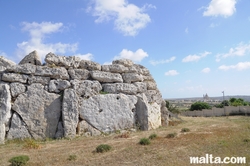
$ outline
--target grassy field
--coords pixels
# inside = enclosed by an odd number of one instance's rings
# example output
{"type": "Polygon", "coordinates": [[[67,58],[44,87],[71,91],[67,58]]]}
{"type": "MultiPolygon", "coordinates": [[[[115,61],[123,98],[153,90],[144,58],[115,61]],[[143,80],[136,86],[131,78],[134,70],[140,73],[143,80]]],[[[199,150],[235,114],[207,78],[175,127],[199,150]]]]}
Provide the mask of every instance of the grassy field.
{"type": "Polygon", "coordinates": [[[28,155],[30,159],[27,165],[32,166],[56,166],[105,165],[114,166],[118,165],[131,166],[185,166],[189,165],[189,157],[194,156],[205,156],[205,154],[211,154],[215,157],[246,157],[247,165],[250,165],[250,117],[238,116],[232,116],[228,117],[215,117],[211,118],[195,117],[181,117],[184,121],[180,123],[174,122],[170,124],[174,126],[162,127],[156,130],[134,132],[127,134],[116,133],[104,136],[92,137],[79,137],[72,140],[49,140],[41,142],[35,141],[12,141],[0,146],[0,165],[5,166],[11,164],[7,161],[12,157],[20,155],[28,155]],[[110,151],[102,153],[95,152],[96,147],[101,144],[107,144],[112,147],[110,151]],[[139,145],[140,138],[147,138],[153,134],[157,134],[156,138],[152,139],[150,145],[139,145]],[[180,132],[184,128],[189,128],[190,132],[180,132]],[[171,139],[170,135],[174,136],[171,139]]]}

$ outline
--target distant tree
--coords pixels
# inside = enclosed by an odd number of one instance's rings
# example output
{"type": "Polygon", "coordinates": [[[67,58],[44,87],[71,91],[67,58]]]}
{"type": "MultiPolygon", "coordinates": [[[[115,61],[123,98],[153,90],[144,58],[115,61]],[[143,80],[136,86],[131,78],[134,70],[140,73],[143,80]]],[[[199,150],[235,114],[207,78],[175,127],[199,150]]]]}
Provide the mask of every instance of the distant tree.
{"type": "Polygon", "coordinates": [[[231,103],[227,100],[222,101],[220,104],[213,105],[217,108],[223,108],[225,106],[229,106],[230,104],[231,103]]]}
{"type": "Polygon", "coordinates": [[[204,102],[196,102],[192,104],[190,109],[191,111],[198,110],[207,109],[211,109],[211,107],[208,103],[204,102]]]}
{"type": "Polygon", "coordinates": [[[230,100],[229,101],[231,106],[245,106],[249,105],[249,102],[245,101],[243,101],[245,100],[241,98],[235,99],[237,98],[230,98],[230,100]]]}

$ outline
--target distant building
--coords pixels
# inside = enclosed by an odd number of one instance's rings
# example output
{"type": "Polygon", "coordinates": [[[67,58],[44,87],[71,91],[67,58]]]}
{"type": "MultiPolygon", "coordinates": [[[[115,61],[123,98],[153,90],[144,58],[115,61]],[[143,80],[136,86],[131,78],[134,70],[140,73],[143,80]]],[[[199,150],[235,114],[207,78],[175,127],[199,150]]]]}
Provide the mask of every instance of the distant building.
{"type": "Polygon", "coordinates": [[[205,96],[203,93],[203,100],[205,101],[209,100],[209,97],[206,92],[205,96]]]}

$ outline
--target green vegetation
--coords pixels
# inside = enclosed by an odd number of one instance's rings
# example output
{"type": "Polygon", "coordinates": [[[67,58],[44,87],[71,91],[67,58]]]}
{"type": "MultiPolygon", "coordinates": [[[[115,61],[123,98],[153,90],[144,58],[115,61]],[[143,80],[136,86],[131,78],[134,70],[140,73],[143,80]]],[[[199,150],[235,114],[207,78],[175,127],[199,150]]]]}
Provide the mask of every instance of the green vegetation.
{"type": "Polygon", "coordinates": [[[158,136],[155,134],[151,134],[149,137],[149,139],[153,140],[154,139],[158,136]]]}
{"type": "Polygon", "coordinates": [[[181,132],[189,132],[191,130],[188,128],[183,128],[182,127],[181,132]]]}
{"type": "Polygon", "coordinates": [[[245,100],[241,98],[235,99],[237,98],[230,98],[230,100],[229,101],[231,106],[246,106],[250,105],[250,103],[246,101],[243,101],[245,100]]]}
{"type": "Polygon", "coordinates": [[[24,142],[24,148],[29,149],[39,149],[40,147],[40,146],[36,140],[32,139],[26,139],[24,142]]]}
{"type": "Polygon", "coordinates": [[[29,161],[29,157],[26,155],[19,155],[21,156],[17,156],[10,159],[9,161],[11,164],[11,166],[20,166],[27,165],[25,164],[29,161]]]}
{"type": "Polygon", "coordinates": [[[177,133],[175,131],[174,133],[170,133],[165,137],[168,138],[173,138],[177,136],[177,133]]]}
{"type": "Polygon", "coordinates": [[[105,95],[105,94],[109,94],[109,93],[104,91],[100,91],[99,93],[105,95]]]}
{"type": "Polygon", "coordinates": [[[142,138],[139,143],[139,144],[144,145],[149,145],[151,143],[149,139],[147,138],[142,138]]]}
{"type": "Polygon", "coordinates": [[[68,159],[69,161],[73,161],[77,159],[77,156],[75,155],[69,155],[68,159]]]}
{"type": "Polygon", "coordinates": [[[211,107],[208,103],[204,102],[196,102],[192,104],[190,109],[191,111],[198,110],[207,109],[211,109],[211,107]]]}
{"type": "Polygon", "coordinates": [[[111,146],[106,144],[102,144],[96,147],[96,152],[99,153],[107,152],[107,151],[111,150],[111,146]]]}

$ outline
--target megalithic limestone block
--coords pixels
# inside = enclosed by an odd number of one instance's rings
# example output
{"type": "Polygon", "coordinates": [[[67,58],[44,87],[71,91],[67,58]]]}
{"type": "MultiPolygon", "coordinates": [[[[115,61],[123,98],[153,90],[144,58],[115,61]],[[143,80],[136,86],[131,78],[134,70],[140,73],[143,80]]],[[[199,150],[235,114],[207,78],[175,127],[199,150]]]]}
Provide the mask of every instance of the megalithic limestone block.
{"type": "Polygon", "coordinates": [[[12,109],[18,113],[21,117],[26,125],[32,137],[36,139],[43,139],[47,137],[52,138],[54,138],[56,133],[57,127],[58,122],[61,115],[61,102],[60,95],[56,94],[50,93],[44,90],[44,86],[43,85],[38,83],[35,83],[28,86],[28,90],[24,93],[19,95],[15,101],[13,106],[12,109]]]}
{"type": "Polygon", "coordinates": [[[19,63],[20,65],[23,64],[28,64],[26,63],[36,65],[40,65],[42,64],[41,59],[36,50],[32,52],[25,56],[19,63]]]}
{"type": "Polygon", "coordinates": [[[7,139],[18,139],[31,138],[31,135],[30,135],[26,125],[21,119],[19,115],[16,113],[14,113],[12,117],[11,122],[10,130],[9,130],[7,135],[7,139]]]}
{"type": "Polygon", "coordinates": [[[66,89],[64,92],[63,98],[62,109],[62,117],[64,128],[64,136],[67,137],[71,138],[75,137],[76,133],[76,129],[78,124],[79,114],[78,106],[79,107],[78,101],[78,97],[76,91],[73,89],[66,89]]]}
{"type": "Polygon", "coordinates": [[[4,143],[6,129],[7,131],[9,128],[9,122],[11,115],[11,97],[10,88],[8,84],[6,83],[0,82],[0,143],[4,143]]]}
{"type": "Polygon", "coordinates": [[[107,133],[113,132],[117,130],[131,129],[131,128],[135,127],[135,105],[137,102],[137,97],[133,95],[115,94],[108,94],[104,95],[97,95],[85,100],[82,100],[80,110],[80,118],[86,121],[92,126],[102,132],[107,133]]]}

